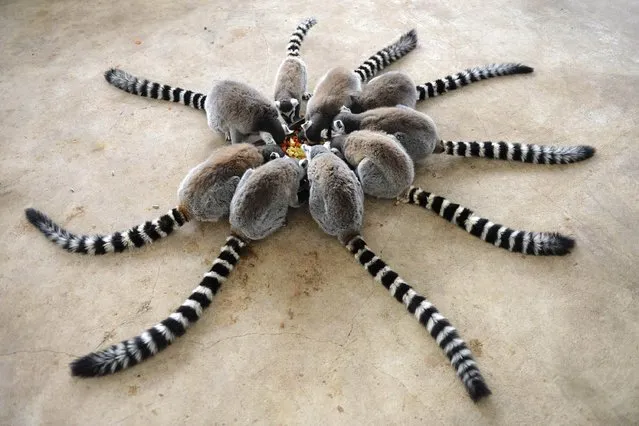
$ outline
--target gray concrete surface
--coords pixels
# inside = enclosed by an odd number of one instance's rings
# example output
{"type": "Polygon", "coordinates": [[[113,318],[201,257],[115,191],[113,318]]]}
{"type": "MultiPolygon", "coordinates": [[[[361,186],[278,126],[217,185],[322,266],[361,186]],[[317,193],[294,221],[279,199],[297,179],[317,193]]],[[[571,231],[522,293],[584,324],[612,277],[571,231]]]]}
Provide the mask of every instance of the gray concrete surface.
{"type": "Polygon", "coordinates": [[[637,268],[637,129],[639,6],[633,1],[444,1],[290,2],[266,0],[261,2],[153,2],[3,1],[1,6],[0,119],[3,136],[1,148],[0,329],[0,424],[6,424],[359,424],[630,424],[639,422],[637,268]],[[560,231],[575,236],[579,246],[566,258],[528,258],[489,246],[430,213],[386,201],[368,200],[364,232],[370,245],[446,314],[473,348],[494,395],[478,405],[472,404],[441,351],[418,323],[356,264],[336,241],[322,234],[303,209],[292,214],[289,227],[253,247],[197,326],[161,355],[121,374],[96,380],[71,379],[67,365],[74,357],[132,336],[173,311],[195,286],[227,235],[228,224],[188,225],[175,236],[140,251],[98,258],[67,254],[50,244],[24,220],[24,207],[39,207],[72,231],[107,232],[124,229],[173,206],[181,176],[224,142],[209,130],[203,114],[183,106],[131,96],[108,85],[101,75],[111,65],[163,82],[206,91],[215,77],[242,78],[268,94],[290,33],[300,19],[314,14],[319,21],[302,48],[313,84],[330,65],[353,66],[412,26],[419,30],[420,47],[395,66],[423,82],[473,65],[517,60],[536,67],[535,74],[485,81],[419,106],[437,121],[444,139],[490,139],[567,145],[587,142],[598,148],[596,157],[578,165],[553,167],[436,157],[419,169],[417,182],[496,221],[523,229],[560,231]]]}

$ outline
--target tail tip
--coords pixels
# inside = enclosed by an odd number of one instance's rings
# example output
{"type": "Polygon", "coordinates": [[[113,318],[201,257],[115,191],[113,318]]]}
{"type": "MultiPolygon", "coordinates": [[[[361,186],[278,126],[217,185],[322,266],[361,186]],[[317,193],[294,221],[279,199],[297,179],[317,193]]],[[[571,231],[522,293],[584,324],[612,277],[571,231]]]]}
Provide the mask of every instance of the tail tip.
{"type": "Polygon", "coordinates": [[[570,253],[575,246],[575,240],[572,238],[557,233],[552,235],[553,241],[552,247],[550,249],[549,254],[562,256],[570,253]]]}
{"type": "Polygon", "coordinates": [[[25,214],[28,221],[33,225],[37,227],[43,222],[44,222],[48,219],[46,215],[45,215],[41,212],[33,208],[28,208],[26,209],[25,210],[25,214]]]}
{"type": "Polygon", "coordinates": [[[584,145],[580,147],[581,149],[581,159],[586,159],[590,158],[594,156],[596,152],[596,148],[591,146],[585,145],[584,145]]]}
{"type": "Polygon", "coordinates": [[[116,74],[117,70],[116,68],[111,68],[104,72],[104,74],[105,80],[111,84],[114,74],[116,74]]]}
{"type": "Polygon", "coordinates": [[[516,68],[515,69],[516,73],[523,74],[532,73],[534,70],[534,68],[523,64],[517,64],[516,68]]]}
{"type": "Polygon", "coordinates": [[[96,365],[95,362],[91,356],[88,355],[72,361],[69,365],[71,371],[71,375],[75,377],[94,377],[100,375],[96,369],[96,365]]]}
{"type": "Polygon", "coordinates": [[[415,29],[412,29],[407,32],[401,36],[400,41],[401,42],[405,44],[412,49],[416,46],[418,40],[417,33],[415,29]]]}
{"type": "Polygon", "coordinates": [[[488,387],[482,378],[478,377],[473,379],[468,385],[467,389],[469,395],[474,402],[478,402],[480,400],[492,394],[491,390],[488,387]]]}
{"type": "Polygon", "coordinates": [[[567,253],[575,247],[575,241],[573,238],[564,236],[562,235],[558,235],[558,239],[561,245],[561,246],[566,252],[567,253]]]}

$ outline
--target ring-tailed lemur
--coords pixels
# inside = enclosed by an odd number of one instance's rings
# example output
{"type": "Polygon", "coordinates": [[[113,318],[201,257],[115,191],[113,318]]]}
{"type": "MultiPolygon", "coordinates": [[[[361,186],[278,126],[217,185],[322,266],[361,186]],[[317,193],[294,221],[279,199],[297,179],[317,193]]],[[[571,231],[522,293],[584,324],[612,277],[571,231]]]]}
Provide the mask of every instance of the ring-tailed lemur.
{"type": "Polygon", "coordinates": [[[231,202],[229,219],[232,229],[245,238],[252,240],[261,240],[285,225],[288,207],[298,208],[301,204],[298,198],[300,183],[306,176],[306,171],[297,160],[289,157],[276,159],[256,169],[249,169],[244,173],[231,202]]]}
{"type": "Polygon", "coordinates": [[[361,112],[380,107],[393,107],[397,105],[403,105],[415,109],[418,98],[418,93],[415,89],[416,86],[413,80],[405,73],[398,71],[390,71],[374,78],[364,85],[350,109],[354,112],[361,112]]]}
{"type": "Polygon", "coordinates": [[[339,150],[348,164],[353,168],[361,183],[365,194],[380,198],[396,198],[406,190],[413,182],[415,173],[413,161],[402,146],[393,136],[385,133],[366,130],[361,130],[344,135],[334,136],[330,142],[330,147],[339,150]]]}
{"type": "Polygon", "coordinates": [[[376,75],[385,68],[403,57],[413,50],[417,45],[417,35],[416,30],[412,29],[406,33],[402,34],[398,40],[392,44],[387,46],[371,56],[366,60],[354,71],[359,77],[361,82],[365,83],[376,75]]]}
{"type": "Polygon", "coordinates": [[[427,330],[447,356],[471,398],[476,401],[491,394],[472,355],[471,351],[448,320],[424,297],[420,295],[368,247],[360,234],[362,224],[364,195],[360,184],[353,172],[324,146],[305,147],[309,161],[308,176],[310,184],[309,208],[314,219],[324,231],[330,235],[337,236],[339,240],[355,257],[374,279],[382,284],[396,300],[403,303],[407,309],[427,330]]]}
{"type": "Polygon", "coordinates": [[[333,119],[339,112],[342,106],[349,107],[357,95],[361,90],[361,82],[357,74],[343,67],[336,67],[329,70],[319,81],[306,107],[305,122],[302,126],[301,137],[306,138],[309,142],[316,143],[320,142],[325,132],[330,131],[333,119]]]}
{"type": "Polygon", "coordinates": [[[399,105],[395,107],[383,107],[368,110],[359,114],[354,114],[346,108],[342,109],[333,122],[332,135],[346,134],[360,130],[381,131],[392,135],[398,140],[415,163],[420,162],[433,152],[441,151],[436,125],[429,116],[404,105],[399,105]]]}
{"type": "Polygon", "coordinates": [[[401,104],[415,109],[417,102],[438,96],[447,92],[469,84],[494,77],[528,73],[534,72],[532,68],[522,64],[509,63],[493,64],[467,69],[454,75],[450,75],[418,86],[412,78],[403,72],[393,71],[374,78],[362,87],[362,91],[350,109],[354,112],[360,112],[379,107],[390,107],[401,104]]]}
{"type": "Polygon", "coordinates": [[[595,152],[595,148],[585,145],[581,145],[561,147],[540,145],[499,142],[462,142],[444,141],[439,138],[436,126],[432,119],[426,115],[403,105],[372,109],[359,114],[354,114],[347,108],[342,108],[340,112],[335,118],[332,128],[332,134],[339,134],[348,133],[362,129],[386,132],[395,136],[397,140],[401,143],[414,161],[419,162],[431,153],[443,153],[454,156],[479,157],[543,164],[566,164],[581,161],[592,157],[595,152]]]}
{"type": "Polygon", "coordinates": [[[178,206],[174,208],[164,215],[123,232],[118,232],[108,235],[76,235],[62,228],[41,212],[30,208],[26,210],[26,218],[50,240],[64,249],[72,253],[99,255],[110,253],[119,253],[132,248],[138,248],[167,236],[190,220],[205,221],[216,221],[229,215],[231,201],[241,177],[246,170],[257,167],[272,159],[285,156],[277,145],[269,145],[258,147],[248,144],[237,144],[219,148],[205,161],[192,169],[182,181],[178,190],[178,206]]]}
{"type": "Polygon", "coordinates": [[[310,96],[307,92],[307,68],[305,63],[299,56],[299,51],[302,43],[309,29],[313,27],[317,22],[315,18],[308,18],[301,22],[291,36],[287,49],[287,56],[280,65],[276,76],[274,92],[275,104],[286,123],[290,124],[299,119],[302,100],[303,101],[309,100],[310,96]]]}
{"type": "Polygon", "coordinates": [[[305,171],[300,164],[291,158],[283,158],[274,160],[254,170],[247,170],[239,184],[231,205],[230,219],[231,225],[231,234],[210,270],[184,303],[167,318],[139,335],[103,350],[86,355],[72,362],[70,366],[72,375],[86,377],[100,376],[114,373],[137,364],[154,355],[169,345],[178,337],[183,335],[188,327],[199,319],[203,310],[209,306],[222,283],[226,280],[240,258],[242,248],[248,245],[250,241],[262,239],[282,227],[288,206],[297,206],[296,195],[300,177],[305,171]]]}
{"type": "Polygon", "coordinates": [[[498,224],[477,215],[471,210],[438,195],[433,194],[415,186],[410,186],[408,190],[397,199],[402,202],[417,205],[434,212],[438,215],[484,241],[510,251],[531,255],[563,255],[568,254],[575,244],[574,239],[562,235],[558,233],[536,232],[517,230],[498,224]]]}
{"type": "Polygon", "coordinates": [[[262,139],[270,143],[281,144],[284,140],[287,129],[280,123],[279,113],[275,105],[257,90],[244,83],[230,80],[223,80],[215,83],[208,95],[165,85],[136,77],[123,70],[113,68],[105,72],[105,79],[114,86],[129,93],[149,98],[166,100],[181,103],[199,109],[205,110],[209,127],[213,130],[224,134],[227,141],[234,143],[241,143],[249,136],[259,133],[262,139]]]}

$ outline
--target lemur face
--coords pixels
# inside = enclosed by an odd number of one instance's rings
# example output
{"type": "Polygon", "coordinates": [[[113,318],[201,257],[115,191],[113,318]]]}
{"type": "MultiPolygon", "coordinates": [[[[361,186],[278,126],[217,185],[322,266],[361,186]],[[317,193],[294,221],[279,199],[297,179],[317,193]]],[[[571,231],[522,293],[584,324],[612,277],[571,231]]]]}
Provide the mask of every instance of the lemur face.
{"type": "Polygon", "coordinates": [[[299,101],[294,98],[289,99],[291,100],[276,101],[275,104],[282,117],[287,124],[293,123],[299,115],[299,101]]]}
{"type": "Polygon", "coordinates": [[[333,121],[332,130],[333,134],[338,135],[345,134],[346,132],[345,126],[343,122],[343,121],[338,119],[338,120],[333,121]]]}
{"type": "Polygon", "coordinates": [[[300,135],[306,139],[311,145],[321,142],[322,139],[330,139],[331,135],[330,126],[331,128],[331,118],[323,114],[316,113],[309,117],[302,127],[300,135]]]}

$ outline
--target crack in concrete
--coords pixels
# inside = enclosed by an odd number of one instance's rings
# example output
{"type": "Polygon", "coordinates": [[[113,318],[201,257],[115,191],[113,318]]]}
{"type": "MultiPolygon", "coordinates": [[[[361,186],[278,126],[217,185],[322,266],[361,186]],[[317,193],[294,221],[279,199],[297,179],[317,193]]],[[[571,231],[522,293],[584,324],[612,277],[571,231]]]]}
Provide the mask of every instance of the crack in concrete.
{"type": "Polygon", "coordinates": [[[77,358],[80,356],[61,351],[57,351],[46,349],[34,349],[32,350],[19,350],[7,353],[0,353],[0,356],[11,356],[19,354],[28,353],[26,354],[46,353],[50,353],[66,355],[72,357],[77,358]]]}

